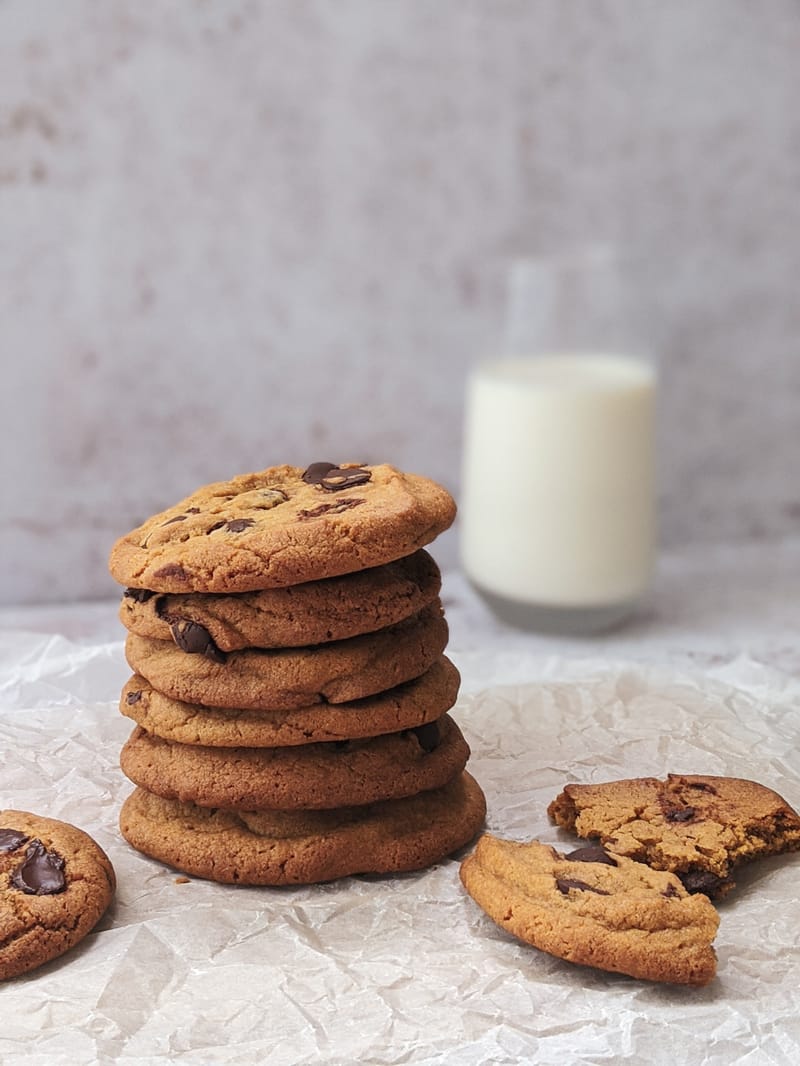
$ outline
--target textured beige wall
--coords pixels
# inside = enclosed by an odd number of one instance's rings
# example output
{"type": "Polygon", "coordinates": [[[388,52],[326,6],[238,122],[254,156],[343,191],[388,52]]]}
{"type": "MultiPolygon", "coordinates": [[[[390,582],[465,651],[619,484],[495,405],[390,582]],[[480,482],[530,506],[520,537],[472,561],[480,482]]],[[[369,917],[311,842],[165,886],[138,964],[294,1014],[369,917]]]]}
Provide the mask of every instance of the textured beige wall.
{"type": "MultiPolygon", "coordinates": [[[[800,7],[795,0],[370,0],[207,0],[0,0],[0,298],[3,438],[0,490],[1,602],[113,594],[104,566],[111,540],[147,514],[204,481],[282,461],[387,460],[434,476],[457,493],[463,386],[468,362],[492,346],[501,318],[501,271],[509,256],[601,237],[637,249],[647,267],[640,275],[653,334],[664,350],[661,430],[663,542],[784,535],[798,525],[800,184],[800,7]]],[[[455,560],[456,531],[440,542],[443,562],[455,560]]]]}

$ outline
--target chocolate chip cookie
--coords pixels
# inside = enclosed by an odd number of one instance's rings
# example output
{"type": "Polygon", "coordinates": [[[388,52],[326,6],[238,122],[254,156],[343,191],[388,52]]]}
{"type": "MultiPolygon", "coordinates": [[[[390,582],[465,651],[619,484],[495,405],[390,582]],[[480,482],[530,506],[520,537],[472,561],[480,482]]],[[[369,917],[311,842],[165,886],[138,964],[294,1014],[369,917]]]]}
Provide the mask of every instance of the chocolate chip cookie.
{"type": "Polygon", "coordinates": [[[689,891],[704,893],[712,898],[722,897],[734,886],[733,871],[741,864],[761,857],[800,849],[800,817],[777,792],[753,781],[723,777],[670,774],[665,781],[650,777],[607,782],[596,785],[570,784],[549,804],[548,813],[557,824],[584,837],[597,839],[616,855],[624,855],[658,869],[674,872],[689,891]]]}
{"type": "Polygon", "coordinates": [[[259,885],[286,885],[315,883],[360,873],[380,874],[416,870],[429,866],[467,844],[480,829],[486,812],[483,791],[466,771],[442,787],[406,798],[353,807],[316,811],[242,811],[202,808],[193,804],[164,799],[138,789],[124,802],[120,816],[121,832],[134,848],[188,874],[220,882],[259,885]]]}
{"type": "Polygon", "coordinates": [[[670,873],[658,871],[620,855],[610,855],[600,847],[582,848],[565,856],[538,840],[525,843],[502,840],[487,834],[480,838],[475,850],[461,865],[461,879],[468,893],[499,926],[525,942],[562,959],[646,980],[701,986],[714,979],[717,961],[712,945],[719,923],[718,915],[706,896],[689,894],[679,880],[670,873]]]}
{"type": "Polygon", "coordinates": [[[121,769],[134,784],[165,798],[190,801],[204,807],[297,809],[302,808],[324,809],[400,798],[443,786],[464,769],[470,750],[456,723],[446,715],[416,728],[372,738],[272,748],[224,748],[174,743],[151,735],[137,726],[121,751],[121,769]]]}
{"type": "Polygon", "coordinates": [[[444,655],[419,677],[382,693],[356,701],[337,704],[323,703],[286,711],[247,711],[236,709],[203,707],[174,700],[158,692],[140,675],[135,675],[125,684],[120,701],[121,713],[135,721],[149,733],[173,742],[216,747],[280,747],[374,736],[419,726],[440,717],[453,707],[457,697],[460,679],[457,669],[444,655]]]}
{"type": "Polygon", "coordinates": [[[278,466],[202,487],[176,505],[152,517],[113,544],[109,561],[110,573],[121,585],[162,593],[234,593],[301,584],[381,565],[409,555],[427,544],[451,525],[455,515],[455,501],[443,487],[419,475],[404,473],[389,465],[336,464],[325,462],[308,467],[278,466]]]}
{"type": "Polygon", "coordinates": [[[268,710],[288,710],[321,702],[340,703],[359,699],[394,687],[423,673],[443,654],[448,638],[448,629],[439,600],[408,620],[377,632],[309,648],[281,649],[248,649],[216,656],[187,654],[169,641],[153,640],[130,633],[126,642],[126,655],[130,668],[147,679],[156,690],[182,702],[219,707],[268,710]]]}
{"type": "Polygon", "coordinates": [[[27,812],[0,810],[0,979],[10,978],[27,972],[61,955],[73,947],[91,931],[108,907],[115,889],[115,877],[111,863],[100,847],[83,831],[67,823],[27,812]]]}
{"type": "Polygon", "coordinates": [[[227,652],[249,648],[272,648],[306,646],[335,641],[385,628],[412,616],[437,599],[442,584],[439,568],[428,553],[421,549],[411,556],[360,572],[294,586],[235,594],[159,594],[140,589],[126,589],[118,616],[127,629],[139,635],[158,640],[172,640],[184,650],[214,654],[213,650],[227,652]]]}

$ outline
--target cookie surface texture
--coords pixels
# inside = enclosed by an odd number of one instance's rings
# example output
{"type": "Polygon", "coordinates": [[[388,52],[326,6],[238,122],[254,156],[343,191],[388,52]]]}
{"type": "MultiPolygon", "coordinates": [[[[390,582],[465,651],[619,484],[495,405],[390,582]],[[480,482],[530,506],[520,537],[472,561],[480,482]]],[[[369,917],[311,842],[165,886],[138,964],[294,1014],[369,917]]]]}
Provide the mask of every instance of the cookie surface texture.
{"type": "Polygon", "coordinates": [[[417,615],[386,629],[309,649],[248,649],[227,654],[222,662],[203,654],[188,654],[169,641],[154,640],[129,633],[126,642],[126,655],[131,669],[145,677],[159,691],[181,702],[246,709],[277,710],[297,708],[323,702],[339,703],[359,699],[393,687],[424,673],[445,651],[449,630],[438,600],[417,615]]]}
{"type": "Polygon", "coordinates": [[[470,750],[456,723],[446,714],[441,719],[411,730],[366,739],[277,748],[218,748],[173,743],[150,735],[137,726],[121,751],[121,770],[135,784],[165,798],[190,801],[200,806],[233,808],[320,809],[363,804],[385,799],[396,799],[443,786],[465,768],[470,750]]]}
{"type": "Polygon", "coordinates": [[[328,881],[351,874],[369,873],[382,874],[426,868],[470,842],[481,827],[486,811],[482,790],[466,771],[441,788],[403,799],[338,810],[285,812],[271,811],[242,812],[201,808],[192,804],[162,799],[138,788],[124,803],[120,815],[121,831],[130,844],[147,855],[188,874],[221,882],[260,885],[288,885],[328,881]]]}
{"type": "Polygon", "coordinates": [[[587,838],[596,839],[615,854],[628,856],[658,869],[675,872],[688,890],[707,894],[710,898],[722,898],[734,885],[732,873],[740,864],[765,856],[800,849],[800,818],[781,796],[765,786],[749,780],[724,777],[670,774],[665,780],[642,778],[614,781],[593,785],[569,784],[547,809],[554,822],[587,838]]]}
{"type": "Polygon", "coordinates": [[[378,566],[408,555],[425,546],[451,525],[455,516],[455,500],[442,486],[422,476],[405,473],[388,464],[370,465],[316,463],[309,467],[278,466],[202,487],[176,505],[152,517],[113,544],[109,560],[110,573],[121,585],[163,593],[235,593],[300,584],[378,566]]]}
{"type": "Polygon", "coordinates": [[[360,700],[338,704],[324,703],[292,710],[274,711],[254,711],[198,706],[174,700],[158,692],[141,676],[135,675],[123,687],[119,711],[154,735],[174,742],[218,747],[277,747],[369,737],[416,727],[439,718],[456,704],[460,678],[457,668],[443,655],[420,677],[389,690],[360,700]]]}
{"type": "Polygon", "coordinates": [[[62,955],[84,938],[98,922],[110,903],[115,889],[115,875],[110,861],[100,847],[83,831],[65,822],[20,811],[0,810],[0,980],[18,976],[62,955]]]}
{"type": "Polygon", "coordinates": [[[126,628],[142,637],[202,647],[212,646],[224,652],[253,648],[299,647],[339,640],[389,627],[417,613],[438,598],[442,580],[437,564],[422,548],[411,556],[369,570],[289,587],[228,595],[195,593],[185,594],[160,594],[129,588],[122,599],[118,616],[126,628]]]}
{"type": "Polygon", "coordinates": [[[566,856],[537,841],[525,843],[502,840],[487,834],[480,838],[474,852],[461,864],[461,880],[469,894],[495,923],[521,940],[561,959],[641,979],[698,986],[707,984],[716,974],[716,957],[712,944],[720,920],[713,906],[704,895],[689,895],[676,877],[620,856],[610,856],[600,848],[585,848],[566,856]]]}

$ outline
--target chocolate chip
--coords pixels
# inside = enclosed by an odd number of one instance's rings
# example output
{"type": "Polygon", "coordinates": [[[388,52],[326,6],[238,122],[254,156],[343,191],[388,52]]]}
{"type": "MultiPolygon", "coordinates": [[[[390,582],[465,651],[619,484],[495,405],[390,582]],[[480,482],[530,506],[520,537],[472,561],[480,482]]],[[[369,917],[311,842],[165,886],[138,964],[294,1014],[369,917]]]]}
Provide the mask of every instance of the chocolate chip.
{"type": "Polygon", "coordinates": [[[187,619],[174,619],[168,619],[173,638],[177,646],[183,651],[189,654],[203,654],[213,661],[223,663],[227,661],[227,655],[215,643],[208,630],[198,623],[187,619]]]}
{"type": "Polygon", "coordinates": [[[298,512],[298,518],[301,520],[308,520],[320,517],[325,514],[337,514],[355,507],[363,503],[364,499],[352,498],[344,498],[332,503],[321,504],[315,508],[311,509],[303,509],[298,512]]]}
{"type": "Polygon", "coordinates": [[[123,594],[123,596],[131,599],[139,603],[145,603],[157,593],[150,590],[130,588],[126,588],[123,594]]]}
{"type": "Polygon", "coordinates": [[[161,524],[165,526],[167,525],[176,523],[186,521],[188,515],[184,514],[180,514],[161,524]]]}
{"type": "Polygon", "coordinates": [[[573,861],[599,863],[617,867],[618,863],[600,844],[596,845],[589,845],[581,847],[564,856],[566,860],[573,861]]]}
{"type": "Polygon", "coordinates": [[[199,514],[200,512],[200,508],[198,507],[191,507],[186,510],[187,515],[190,514],[199,514]]]}
{"type": "Polygon", "coordinates": [[[556,877],[556,886],[561,893],[568,895],[570,889],[575,889],[583,891],[589,891],[597,894],[606,895],[611,894],[604,890],[590,886],[584,882],[576,879],[562,878],[556,877]]]}
{"type": "Polygon", "coordinates": [[[712,896],[716,894],[720,888],[731,883],[731,879],[721,877],[709,871],[698,869],[694,869],[676,875],[689,893],[702,893],[712,896]]]}
{"type": "Polygon", "coordinates": [[[358,467],[354,468],[333,468],[325,476],[320,479],[319,483],[324,490],[333,492],[363,484],[371,480],[371,472],[358,467]]]}
{"type": "Polygon", "coordinates": [[[680,896],[679,892],[673,884],[669,884],[666,889],[662,891],[661,895],[667,898],[675,898],[680,896]]]}
{"type": "Polygon", "coordinates": [[[236,533],[241,532],[255,524],[255,520],[251,518],[241,518],[228,521],[224,524],[225,531],[236,533]]]}
{"type": "Polygon", "coordinates": [[[696,813],[695,808],[688,806],[683,808],[668,810],[665,815],[666,819],[671,822],[677,822],[681,823],[690,821],[694,818],[696,813]]]}
{"type": "Polygon", "coordinates": [[[306,483],[311,484],[319,484],[328,472],[337,469],[336,464],[325,462],[314,462],[305,471],[302,476],[302,480],[306,483]]]}
{"type": "Polygon", "coordinates": [[[431,753],[438,747],[441,739],[439,725],[438,721],[432,721],[416,727],[411,730],[415,735],[420,746],[426,753],[431,753]]]}
{"type": "Polygon", "coordinates": [[[179,581],[184,581],[188,582],[189,576],[183,566],[177,563],[168,563],[155,572],[154,576],[158,579],[175,579],[179,581]]]}
{"type": "Polygon", "coordinates": [[[10,881],[13,887],[32,895],[45,895],[56,894],[66,889],[66,880],[64,874],[64,859],[53,851],[48,851],[40,840],[33,840],[27,848],[25,859],[12,875],[10,881]]]}
{"type": "Polygon", "coordinates": [[[139,691],[133,691],[129,692],[126,696],[126,705],[133,705],[140,701],[143,692],[139,691]]]}
{"type": "Polygon", "coordinates": [[[29,837],[18,830],[6,828],[0,828],[0,852],[10,852],[15,850],[23,844],[28,841],[29,837]]]}

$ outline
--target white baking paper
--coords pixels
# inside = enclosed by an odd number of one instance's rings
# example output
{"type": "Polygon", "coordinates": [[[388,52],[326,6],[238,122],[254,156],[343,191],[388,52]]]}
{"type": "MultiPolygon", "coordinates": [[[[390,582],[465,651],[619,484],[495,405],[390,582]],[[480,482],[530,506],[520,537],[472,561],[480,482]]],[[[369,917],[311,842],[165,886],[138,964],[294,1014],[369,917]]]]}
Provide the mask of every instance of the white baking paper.
{"type": "MultiPolygon", "coordinates": [[[[117,832],[117,811],[131,787],[118,768],[118,752],[132,726],[117,710],[118,692],[128,675],[120,642],[86,644],[40,633],[7,631],[0,638],[0,806],[25,809],[74,822],[95,837],[114,862],[119,884],[116,902],[94,932],[71,953],[30,974],[1,984],[0,1062],[5,1066],[67,1063],[304,1064],[577,1064],[589,1063],[794,1064],[800,1060],[800,854],[767,860],[740,873],[738,889],[719,906],[718,977],[704,990],[659,986],[568,964],[518,942],[492,924],[460,887],[457,856],[424,872],[396,877],[365,877],[294,889],[227,887],[197,880],[178,884],[177,873],[130,850],[117,832]]],[[[502,655],[455,658],[466,680],[454,714],[472,747],[471,771],[487,792],[489,831],[516,839],[568,840],[548,823],[546,805],[566,783],[672,772],[727,774],[762,780],[800,808],[800,683],[746,659],[725,663],[714,674],[599,659],[536,658],[514,660],[514,675],[529,682],[509,686],[502,655]]]]}

